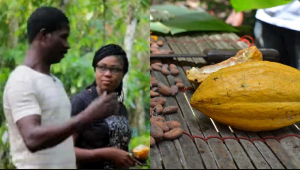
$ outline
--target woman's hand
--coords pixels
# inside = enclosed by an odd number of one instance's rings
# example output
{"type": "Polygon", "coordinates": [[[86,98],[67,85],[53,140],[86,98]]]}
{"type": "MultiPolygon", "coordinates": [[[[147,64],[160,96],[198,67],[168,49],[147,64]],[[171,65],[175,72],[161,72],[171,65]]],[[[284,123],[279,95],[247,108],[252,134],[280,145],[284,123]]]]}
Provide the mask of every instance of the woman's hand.
{"type": "Polygon", "coordinates": [[[117,168],[127,169],[131,167],[136,165],[136,160],[127,152],[123,150],[115,148],[110,148],[112,149],[111,152],[112,156],[111,154],[111,160],[116,164],[117,168]]]}

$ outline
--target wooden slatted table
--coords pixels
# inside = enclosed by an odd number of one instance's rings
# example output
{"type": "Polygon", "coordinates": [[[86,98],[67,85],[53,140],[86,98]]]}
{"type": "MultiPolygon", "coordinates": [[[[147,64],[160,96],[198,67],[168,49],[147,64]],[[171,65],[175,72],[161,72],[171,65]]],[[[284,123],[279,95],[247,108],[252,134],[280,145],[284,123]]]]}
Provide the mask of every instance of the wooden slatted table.
{"type": "MultiPolygon", "coordinates": [[[[267,139],[264,141],[255,140],[254,143],[244,139],[237,140],[233,139],[227,139],[223,141],[217,138],[211,138],[211,136],[226,137],[244,137],[252,139],[263,139],[265,137],[280,137],[291,134],[300,136],[299,122],[294,125],[277,130],[264,132],[249,132],[233,129],[229,127],[213,121],[208,117],[190,106],[189,102],[194,92],[193,90],[188,90],[184,92],[180,92],[174,97],[165,97],[167,101],[165,106],[179,106],[178,113],[164,116],[166,120],[174,120],[180,122],[184,131],[192,135],[196,135],[204,138],[210,138],[207,141],[197,138],[192,139],[186,134],[179,138],[173,141],[164,141],[160,142],[151,148],[150,154],[151,162],[151,169],[213,169],[274,169],[282,168],[293,169],[300,169],[300,139],[291,135],[279,141],[275,139],[267,139]]],[[[213,49],[242,49],[248,47],[247,43],[238,41],[239,37],[232,33],[224,33],[222,34],[200,34],[174,37],[170,36],[159,37],[159,40],[164,40],[164,45],[160,48],[173,50],[176,56],[187,54],[196,54],[203,55],[204,49],[210,48],[213,49]]],[[[180,72],[178,76],[186,87],[190,87],[197,88],[194,84],[190,83],[186,77],[185,71],[194,67],[201,67],[210,63],[201,58],[181,57],[151,59],[151,63],[155,60],[159,60],[164,64],[176,64],[180,72]]],[[[153,70],[151,73],[158,81],[170,86],[174,84],[174,77],[172,75],[164,76],[161,72],[153,70]]]]}

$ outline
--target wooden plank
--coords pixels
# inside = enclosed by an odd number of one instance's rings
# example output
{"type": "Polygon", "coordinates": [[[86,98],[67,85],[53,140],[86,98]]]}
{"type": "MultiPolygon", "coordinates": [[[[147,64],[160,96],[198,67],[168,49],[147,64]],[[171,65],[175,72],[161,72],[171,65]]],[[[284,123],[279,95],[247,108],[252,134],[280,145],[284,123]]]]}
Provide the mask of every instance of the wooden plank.
{"type": "MultiPolygon", "coordinates": [[[[178,43],[176,44],[180,49],[183,54],[192,54],[194,53],[190,53],[189,50],[191,49],[187,49],[186,46],[188,46],[189,42],[188,44],[187,41],[184,36],[180,36],[182,37],[176,37],[176,41],[178,41],[178,43]]],[[[189,61],[189,64],[195,66],[195,60],[194,62],[193,58],[189,57],[187,57],[185,58],[188,63],[189,61]]],[[[195,52],[195,49],[193,48],[194,51],[192,52],[195,52]]]]}
{"type": "MultiPolygon", "coordinates": [[[[300,139],[296,137],[288,137],[281,139],[280,142],[285,149],[286,151],[290,153],[292,157],[294,157],[297,162],[300,162],[300,139]]],[[[272,131],[271,131],[274,136],[280,138],[278,137],[282,137],[286,135],[294,135],[294,133],[287,127],[276,130],[272,131]]]]}
{"type": "Polygon", "coordinates": [[[161,161],[162,161],[161,156],[158,149],[156,145],[150,148],[150,168],[153,169],[163,169],[163,167],[161,161]]]}
{"type": "Polygon", "coordinates": [[[171,51],[172,49],[174,53],[177,54],[183,54],[181,52],[173,40],[170,36],[165,36],[165,38],[170,47],[171,51]]]}
{"type": "MultiPolygon", "coordinates": [[[[256,147],[255,146],[254,144],[247,140],[243,139],[240,140],[240,141],[244,149],[247,153],[247,154],[251,160],[251,161],[254,165],[256,169],[271,169],[267,162],[256,147]]],[[[235,133],[236,137],[244,137],[248,138],[248,136],[244,133],[246,132],[237,129],[233,129],[234,133],[235,133]]]]}
{"type": "MultiPolygon", "coordinates": [[[[254,141],[254,143],[257,148],[268,163],[271,168],[274,169],[283,169],[285,168],[279,160],[272,151],[264,142],[260,141],[254,141]]],[[[248,135],[250,139],[255,139],[260,138],[256,133],[252,132],[247,132],[247,136],[248,135]]]]}
{"type": "MultiPolygon", "coordinates": [[[[198,152],[197,148],[192,140],[188,136],[184,135],[178,139],[182,148],[187,167],[187,168],[192,169],[204,169],[203,163],[201,159],[200,153],[198,152]]],[[[183,130],[190,133],[188,128],[183,117],[182,118],[182,113],[180,109],[179,108],[178,113],[165,116],[167,120],[174,120],[180,122],[183,130]]],[[[158,72],[155,72],[156,76],[158,81],[166,85],[170,85],[169,84],[167,80],[162,73],[158,72]]],[[[176,101],[173,97],[165,97],[167,100],[166,106],[169,105],[174,106],[178,106],[177,102],[176,101]]]]}
{"type": "MultiPolygon", "coordinates": [[[[161,154],[162,161],[165,169],[174,169],[176,168],[183,169],[186,164],[185,160],[181,154],[181,152],[178,152],[176,151],[181,149],[177,148],[179,146],[172,141],[162,141],[157,144],[160,152],[161,154]],[[172,157],[169,156],[172,155],[172,157]]],[[[157,78],[155,79],[159,78],[156,76],[156,74],[161,72],[156,71],[152,71],[151,74],[153,76],[157,78]]]]}
{"type": "Polygon", "coordinates": [[[204,50],[207,49],[211,49],[212,47],[202,38],[200,34],[198,34],[196,35],[190,38],[192,38],[192,39],[195,43],[201,53],[199,54],[204,54],[204,50]]]}
{"type": "Polygon", "coordinates": [[[209,46],[212,48],[210,49],[222,49],[217,47],[219,46],[215,46],[217,45],[213,42],[212,38],[211,40],[207,34],[205,34],[201,36],[203,40],[205,40],[206,43],[210,45],[209,46]]]}
{"type": "MultiPolygon", "coordinates": [[[[220,139],[212,138],[207,141],[213,153],[215,159],[219,168],[222,169],[237,169],[237,168],[231,155],[227,149],[227,148],[222,142],[220,139]]],[[[209,118],[203,114],[199,111],[193,108],[193,110],[199,122],[201,129],[201,130],[206,138],[210,136],[219,136],[219,135],[215,129],[209,118]]],[[[193,92],[189,91],[186,91],[186,94],[190,102],[193,92]]]]}
{"type": "MultiPolygon", "coordinates": [[[[192,135],[197,135],[203,137],[204,137],[202,133],[199,130],[200,128],[196,119],[193,114],[189,104],[184,95],[182,92],[178,92],[176,96],[177,103],[179,104],[181,110],[185,120],[190,130],[192,135]]],[[[213,156],[211,152],[209,147],[205,141],[196,138],[195,142],[199,152],[201,153],[201,156],[206,169],[216,169],[217,167],[216,163],[213,158],[213,156]]],[[[186,78],[185,74],[180,66],[177,67],[180,72],[178,76],[183,82],[183,83],[186,87],[190,87],[191,85],[187,78],[186,78]]],[[[171,76],[167,76],[168,80],[170,84],[175,84],[174,81],[174,77],[170,75],[171,76]]]]}
{"type": "MultiPolygon", "coordinates": [[[[227,139],[226,138],[225,143],[239,169],[254,169],[254,167],[251,162],[247,155],[243,149],[239,142],[233,139],[227,139]]],[[[219,130],[222,137],[235,137],[230,131],[228,127],[217,122],[215,122],[219,130]]]]}
{"type": "MultiPolygon", "coordinates": [[[[197,45],[198,44],[195,44],[194,40],[189,36],[185,36],[186,41],[191,42],[193,42],[185,45],[187,46],[185,46],[189,53],[190,54],[199,54],[204,55],[202,51],[200,51],[200,50],[197,45]]],[[[206,63],[205,59],[198,57],[200,58],[192,58],[194,62],[197,67],[201,66],[201,67],[207,64],[207,61],[206,63]]]]}
{"type": "Polygon", "coordinates": [[[158,145],[161,157],[162,157],[163,164],[165,169],[183,169],[183,167],[180,160],[181,160],[178,155],[177,151],[173,142],[174,141],[169,141],[165,140],[158,143],[158,145]],[[171,155],[173,156],[170,156],[171,155]]]}
{"type": "Polygon", "coordinates": [[[231,35],[227,33],[224,33],[220,35],[225,39],[229,41],[227,42],[232,46],[233,46],[234,49],[243,49],[241,47],[237,45],[237,40],[233,40],[229,35],[231,35]]]}
{"type": "MultiPolygon", "coordinates": [[[[273,139],[265,139],[266,143],[271,149],[279,159],[286,168],[292,169],[296,169],[300,168],[300,163],[295,160],[293,156],[287,151],[284,148],[277,140],[273,139]]],[[[267,131],[268,132],[262,132],[258,133],[262,138],[268,136],[273,136],[272,133],[267,131]]]]}
{"type": "Polygon", "coordinates": [[[229,33],[228,36],[230,38],[234,41],[235,41],[238,46],[240,46],[241,49],[247,48],[248,47],[247,43],[246,43],[242,41],[238,41],[240,37],[239,38],[236,34],[232,33],[229,33]]]}
{"type": "Polygon", "coordinates": [[[184,40],[180,39],[182,38],[178,36],[174,36],[173,38],[172,36],[173,40],[178,48],[181,52],[183,54],[188,54],[188,53],[183,45],[184,41],[183,43],[184,40]]]}
{"type": "Polygon", "coordinates": [[[233,47],[219,34],[214,34],[209,37],[212,38],[216,43],[220,44],[220,47],[221,45],[223,49],[234,49],[234,47],[233,47]]]}
{"type": "Polygon", "coordinates": [[[214,44],[217,48],[218,49],[225,49],[222,43],[213,36],[215,35],[210,35],[207,37],[211,40],[209,41],[214,44]]]}
{"type": "MultiPolygon", "coordinates": [[[[300,136],[300,130],[299,130],[293,125],[292,125],[288,127],[293,133],[299,136],[300,136]]],[[[298,127],[299,127],[299,126],[298,125],[298,127]]]]}

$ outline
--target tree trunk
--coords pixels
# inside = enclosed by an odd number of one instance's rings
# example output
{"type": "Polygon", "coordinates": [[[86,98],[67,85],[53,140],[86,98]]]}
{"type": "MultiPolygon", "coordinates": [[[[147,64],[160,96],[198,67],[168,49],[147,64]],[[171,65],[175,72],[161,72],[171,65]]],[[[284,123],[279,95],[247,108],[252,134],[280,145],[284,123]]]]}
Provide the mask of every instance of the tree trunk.
{"type": "MultiPolygon", "coordinates": [[[[135,16],[134,15],[135,9],[133,5],[134,4],[130,4],[128,9],[127,22],[128,23],[125,36],[124,43],[125,51],[126,51],[129,62],[130,63],[131,63],[131,59],[133,52],[133,46],[135,35],[137,24],[137,20],[135,16]]],[[[131,119],[131,123],[132,127],[137,127],[138,131],[140,134],[145,133],[145,113],[143,103],[143,91],[140,91],[138,96],[135,100],[136,109],[133,112],[131,119]]],[[[128,80],[128,76],[127,74],[124,78],[124,86],[123,90],[125,98],[127,95],[128,88],[127,84],[128,80]]]]}
{"type": "Polygon", "coordinates": [[[140,90],[139,95],[139,97],[137,97],[136,105],[137,107],[136,106],[136,111],[134,115],[138,118],[138,129],[139,135],[145,133],[146,129],[145,128],[145,113],[143,103],[143,92],[144,91],[140,90]]]}
{"type": "MultiPolygon", "coordinates": [[[[128,23],[125,36],[124,43],[125,51],[126,51],[129,63],[131,63],[132,52],[134,39],[136,29],[137,25],[137,20],[134,15],[134,10],[135,10],[132,4],[129,5],[127,21],[128,23]]],[[[123,90],[125,98],[127,96],[128,86],[127,88],[128,77],[128,73],[124,78],[124,86],[123,90]]]]}
{"type": "Polygon", "coordinates": [[[9,48],[13,48],[17,46],[18,44],[18,36],[15,35],[15,34],[19,27],[19,25],[17,17],[13,16],[10,20],[9,25],[9,33],[8,46],[9,48]]]}

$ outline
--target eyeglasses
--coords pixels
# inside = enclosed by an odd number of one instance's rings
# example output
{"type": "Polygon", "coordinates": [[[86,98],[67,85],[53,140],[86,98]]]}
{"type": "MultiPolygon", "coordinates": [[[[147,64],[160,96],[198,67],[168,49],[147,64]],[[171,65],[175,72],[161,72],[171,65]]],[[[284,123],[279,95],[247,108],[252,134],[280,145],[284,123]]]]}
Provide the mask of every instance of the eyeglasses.
{"type": "Polygon", "coordinates": [[[99,73],[105,73],[109,70],[112,74],[117,74],[123,72],[123,69],[121,68],[114,67],[110,68],[105,66],[97,66],[99,73]]]}

